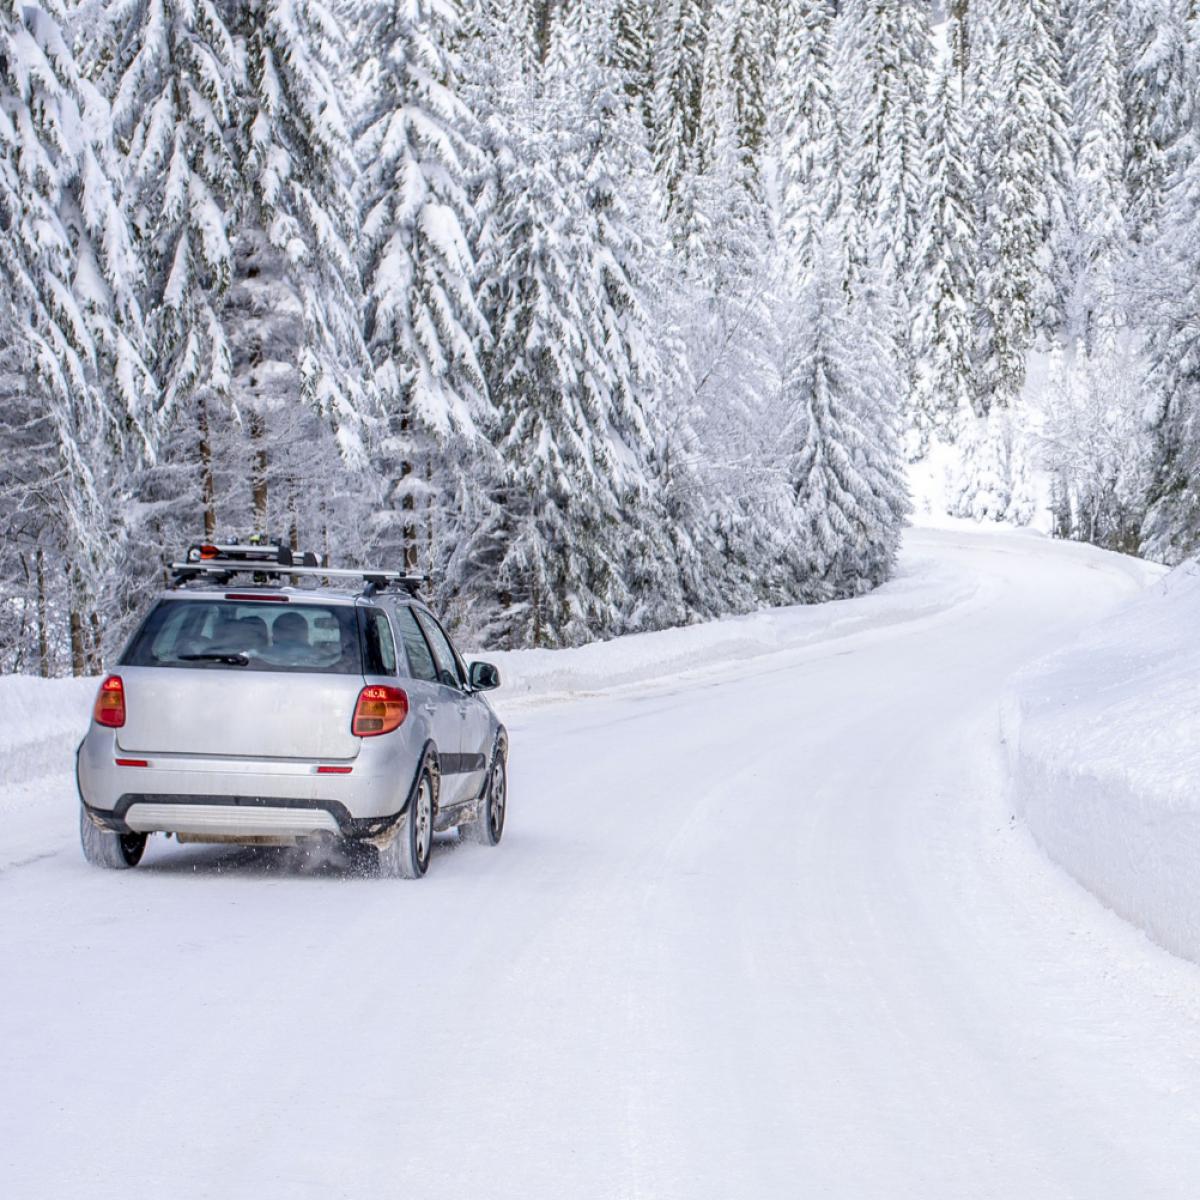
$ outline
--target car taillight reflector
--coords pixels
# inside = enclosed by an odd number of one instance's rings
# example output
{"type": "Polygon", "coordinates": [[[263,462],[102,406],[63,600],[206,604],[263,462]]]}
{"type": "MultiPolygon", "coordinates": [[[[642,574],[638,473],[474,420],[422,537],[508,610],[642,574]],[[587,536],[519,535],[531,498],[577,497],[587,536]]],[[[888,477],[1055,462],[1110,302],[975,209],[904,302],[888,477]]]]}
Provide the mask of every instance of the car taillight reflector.
{"type": "Polygon", "coordinates": [[[123,681],[119,675],[110,675],[102,682],[94,705],[93,716],[97,724],[111,728],[122,728],[126,721],[126,711],[123,681]]]}
{"type": "Polygon", "coordinates": [[[364,737],[377,736],[391,732],[400,727],[408,714],[408,698],[403,690],[389,686],[369,685],[362,689],[358,697],[352,722],[352,732],[355,736],[364,737]]]}
{"type": "Polygon", "coordinates": [[[348,766],[319,765],[316,769],[316,774],[321,775],[337,775],[348,774],[352,772],[353,768],[348,766]]]}
{"type": "Polygon", "coordinates": [[[131,767],[144,768],[149,766],[148,760],[122,758],[118,758],[113,761],[115,761],[115,765],[125,767],[131,767]]]}

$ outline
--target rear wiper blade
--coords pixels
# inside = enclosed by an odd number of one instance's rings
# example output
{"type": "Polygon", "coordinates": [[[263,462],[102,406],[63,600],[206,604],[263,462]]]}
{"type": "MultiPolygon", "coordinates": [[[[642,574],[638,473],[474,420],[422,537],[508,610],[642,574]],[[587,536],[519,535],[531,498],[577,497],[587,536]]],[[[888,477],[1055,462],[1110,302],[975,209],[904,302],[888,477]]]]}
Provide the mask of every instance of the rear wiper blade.
{"type": "Polygon", "coordinates": [[[245,653],[237,652],[222,653],[217,652],[180,654],[176,657],[182,661],[210,661],[223,663],[228,665],[245,666],[249,664],[249,658],[245,653]]]}

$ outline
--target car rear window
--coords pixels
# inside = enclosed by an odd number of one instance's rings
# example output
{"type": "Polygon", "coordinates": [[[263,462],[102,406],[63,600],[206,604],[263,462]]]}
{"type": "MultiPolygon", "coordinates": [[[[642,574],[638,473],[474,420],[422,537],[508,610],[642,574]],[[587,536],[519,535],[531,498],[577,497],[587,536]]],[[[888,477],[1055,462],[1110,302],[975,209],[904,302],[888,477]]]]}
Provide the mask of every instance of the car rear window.
{"type": "Polygon", "coordinates": [[[362,664],[357,612],[353,606],[310,602],[241,602],[215,598],[210,600],[162,600],[150,613],[122,657],[121,664],[133,666],[343,674],[361,674],[362,664]]]}

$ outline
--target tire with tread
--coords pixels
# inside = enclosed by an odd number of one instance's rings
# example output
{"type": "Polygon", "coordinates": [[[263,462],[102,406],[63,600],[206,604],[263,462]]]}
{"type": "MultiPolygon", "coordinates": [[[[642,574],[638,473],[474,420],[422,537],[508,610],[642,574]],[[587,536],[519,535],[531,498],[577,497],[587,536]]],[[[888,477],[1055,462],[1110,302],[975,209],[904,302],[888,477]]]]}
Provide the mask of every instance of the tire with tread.
{"type": "Polygon", "coordinates": [[[425,766],[422,770],[407,813],[399,823],[391,840],[378,851],[378,868],[381,875],[394,878],[419,879],[427,872],[431,855],[434,818],[434,786],[430,770],[425,766]]]}
{"type": "Polygon", "coordinates": [[[80,838],[84,857],[89,864],[108,869],[129,869],[137,866],[143,855],[147,840],[147,834],[122,834],[101,828],[91,818],[81,804],[80,809],[80,838]]]}
{"type": "Polygon", "coordinates": [[[504,746],[497,746],[489,771],[485,795],[480,803],[478,815],[470,822],[460,827],[460,835],[478,844],[490,846],[496,846],[502,839],[507,808],[507,767],[504,746]]]}

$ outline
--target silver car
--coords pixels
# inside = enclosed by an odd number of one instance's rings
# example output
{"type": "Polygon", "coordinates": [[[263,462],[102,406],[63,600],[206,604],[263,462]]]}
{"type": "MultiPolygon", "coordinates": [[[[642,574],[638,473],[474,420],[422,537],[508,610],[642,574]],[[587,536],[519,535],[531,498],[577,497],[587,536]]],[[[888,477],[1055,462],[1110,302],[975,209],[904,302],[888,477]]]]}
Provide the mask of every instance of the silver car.
{"type": "Polygon", "coordinates": [[[387,874],[416,879],[427,871],[434,832],[451,829],[489,846],[500,842],[507,802],[507,736],[483,693],[500,685],[496,667],[478,661],[467,667],[433,614],[415,595],[420,581],[388,571],[334,571],[273,545],[192,547],[185,562],[174,564],[174,586],[162,593],[98,692],[91,725],[77,755],[82,851],[89,862],[114,869],[138,864],[149,834],[162,833],[184,842],[280,845],[339,840],[387,874]],[[328,586],[331,579],[355,585],[350,591],[328,586]],[[321,586],[301,586],[306,576],[321,586]]]}

